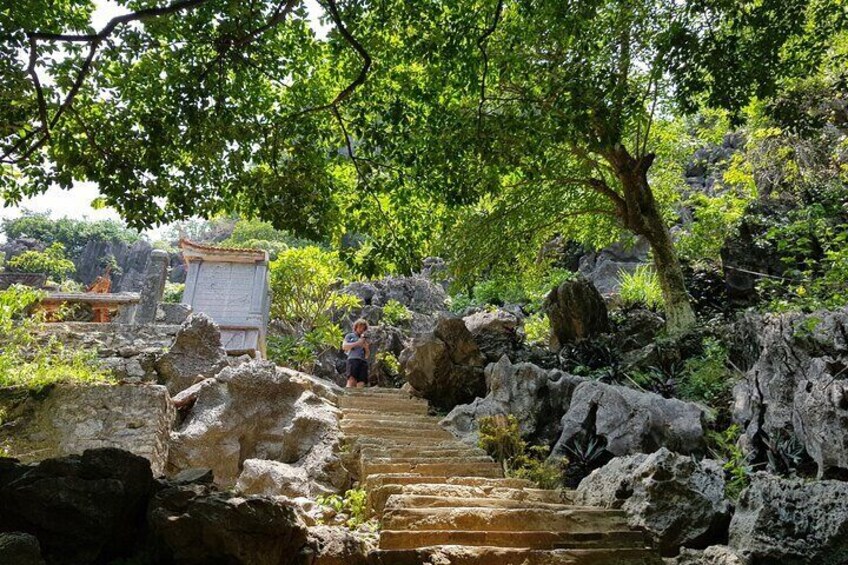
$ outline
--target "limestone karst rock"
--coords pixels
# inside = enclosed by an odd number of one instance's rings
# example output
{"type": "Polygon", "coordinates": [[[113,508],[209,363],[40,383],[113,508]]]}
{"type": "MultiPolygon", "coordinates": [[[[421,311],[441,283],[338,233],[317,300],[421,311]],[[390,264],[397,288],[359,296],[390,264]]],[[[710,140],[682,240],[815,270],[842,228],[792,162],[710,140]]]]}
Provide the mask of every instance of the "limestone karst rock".
{"type": "Polygon", "coordinates": [[[34,466],[19,464],[10,459],[0,459],[0,531],[18,531],[30,533],[38,538],[44,558],[49,563],[105,563],[128,553],[143,526],[145,510],[154,483],[148,460],[125,451],[105,447],[57,459],[48,459],[34,466]]]}
{"type": "Polygon", "coordinates": [[[558,350],[567,344],[581,339],[590,338],[609,331],[610,327],[606,305],[602,297],[593,284],[583,277],[564,282],[548,294],[543,305],[543,309],[548,315],[551,325],[551,348],[558,350]]]}
{"type": "Polygon", "coordinates": [[[190,387],[199,378],[207,378],[215,375],[227,365],[227,355],[221,344],[220,331],[212,319],[201,313],[191,315],[181,326],[170,349],[155,362],[160,381],[167,386],[172,395],[190,387]]]}
{"type": "Polygon", "coordinates": [[[523,437],[548,444],[556,440],[560,433],[560,420],[569,407],[574,389],[586,379],[557,370],[546,370],[529,363],[511,363],[509,358],[503,356],[497,363],[489,364],[485,370],[487,393],[485,397],[477,398],[470,403],[457,406],[440,423],[469,444],[477,444],[477,422],[482,417],[496,415],[512,415],[516,417],[523,437]]]}
{"type": "Polygon", "coordinates": [[[23,399],[17,398],[13,391],[0,395],[0,406],[5,412],[6,425],[0,431],[0,441],[8,439],[13,454],[25,461],[37,460],[80,453],[87,449],[114,447],[124,449],[149,460],[154,475],[162,475],[168,458],[169,436],[176,414],[165,387],[156,385],[110,384],[83,385],[77,384],[60,384],[50,389],[44,397],[27,396],[23,399]]]}
{"type": "Polygon", "coordinates": [[[703,547],[721,538],[730,517],[729,507],[724,494],[725,483],[723,469],[718,462],[707,459],[698,462],[689,457],[676,454],[663,448],[651,454],[638,454],[614,459],[582,480],[574,495],[575,504],[621,509],[626,512],[630,526],[642,528],[651,533],[664,555],[674,555],[681,546],[703,547]]]}
{"type": "Polygon", "coordinates": [[[754,335],[758,336],[759,354],[756,362],[734,389],[733,416],[744,426],[747,449],[759,452],[767,449],[762,440],[767,436],[772,442],[796,439],[817,464],[819,477],[842,477],[848,470],[848,445],[845,441],[845,424],[848,414],[848,310],[807,314],[772,315],[748,322],[756,325],[754,335]]]}
{"type": "Polygon", "coordinates": [[[741,493],[730,527],[729,546],[755,563],[779,563],[787,565],[806,564],[836,565],[848,562],[848,483],[834,480],[814,481],[810,482],[799,479],[786,479],[763,473],[757,473],[752,476],[751,485],[741,493]]]}
{"type": "Polygon", "coordinates": [[[30,534],[19,532],[8,532],[4,533],[0,533],[0,563],[7,563],[17,565],[44,565],[44,561],[41,555],[40,545],[37,538],[30,534]]]}
{"type": "Polygon", "coordinates": [[[414,338],[411,343],[401,354],[400,363],[407,382],[419,393],[436,407],[449,410],[458,404],[467,402],[485,394],[484,359],[478,347],[462,319],[449,317],[443,317],[438,320],[433,332],[414,338]]]}
{"type": "Polygon", "coordinates": [[[513,313],[499,309],[494,311],[481,311],[463,318],[465,324],[484,356],[488,362],[496,362],[504,355],[512,355],[520,344],[520,338],[517,332],[521,325],[521,320],[513,313]]]}
{"type": "Polygon", "coordinates": [[[197,398],[185,419],[172,434],[169,469],[174,472],[193,467],[207,467],[212,469],[218,484],[233,485],[238,480],[242,491],[293,496],[307,496],[344,488],[349,480],[339,458],[341,436],[338,425],[338,410],[321,395],[327,393],[317,385],[311,386],[304,379],[298,379],[293,371],[278,369],[271,362],[255,361],[222,370],[217,376],[199,383],[195,392],[197,398]],[[271,463],[256,463],[249,460],[265,460],[271,463]]]}
{"type": "Polygon", "coordinates": [[[292,507],[271,498],[248,496],[244,497],[216,491],[205,485],[189,485],[179,486],[167,485],[156,493],[150,503],[148,514],[150,541],[158,562],[187,564],[226,563],[247,563],[259,565],[301,565],[307,540],[305,528],[299,523],[292,507]]]}
{"type": "Polygon", "coordinates": [[[667,399],[653,393],[587,380],[578,385],[573,393],[568,410],[561,420],[562,428],[561,436],[552,450],[553,456],[568,456],[567,447],[587,434],[603,438],[606,450],[616,456],[629,455],[635,453],[650,453],[662,447],[684,454],[703,452],[705,447],[706,414],[704,409],[693,403],[674,399],[667,399]]]}

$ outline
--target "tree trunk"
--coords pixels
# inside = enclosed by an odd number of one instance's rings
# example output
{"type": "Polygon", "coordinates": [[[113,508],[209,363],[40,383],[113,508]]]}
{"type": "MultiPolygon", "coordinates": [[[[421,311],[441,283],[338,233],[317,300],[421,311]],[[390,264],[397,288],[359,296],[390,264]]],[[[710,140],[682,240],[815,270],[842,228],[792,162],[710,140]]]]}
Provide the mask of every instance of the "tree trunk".
{"type": "Polygon", "coordinates": [[[690,303],[681,267],[668,229],[658,209],[647,179],[647,172],[653,161],[654,155],[647,155],[641,159],[636,159],[629,155],[623,147],[619,146],[606,157],[615,171],[621,183],[623,191],[623,199],[618,205],[625,227],[637,234],[645,237],[651,246],[654,264],[664,298],[667,328],[670,334],[679,334],[694,325],[696,318],[690,303]]]}

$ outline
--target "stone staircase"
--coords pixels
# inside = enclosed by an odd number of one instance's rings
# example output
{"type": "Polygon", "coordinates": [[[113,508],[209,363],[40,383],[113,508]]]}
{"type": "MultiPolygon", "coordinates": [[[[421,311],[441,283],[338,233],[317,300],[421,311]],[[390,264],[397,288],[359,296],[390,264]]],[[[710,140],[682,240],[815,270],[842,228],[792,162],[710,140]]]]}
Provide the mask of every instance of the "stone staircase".
{"type": "Polygon", "coordinates": [[[346,438],[349,461],[359,473],[360,482],[369,494],[369,509],[381,522],[379,549],[372,552],[368,560],[375,565],[661,565],[659,553],[651,548],[645,533],[629,528],[623,512],[571,505],[568,492],[535,489],[529,481],[504,477],[501,467],[480,449],[466,445],[438,425],[438,417],[428,416],[428,404],[397,389],[350,389],[339,399],[343,415],[341,426],[346,438]]]}

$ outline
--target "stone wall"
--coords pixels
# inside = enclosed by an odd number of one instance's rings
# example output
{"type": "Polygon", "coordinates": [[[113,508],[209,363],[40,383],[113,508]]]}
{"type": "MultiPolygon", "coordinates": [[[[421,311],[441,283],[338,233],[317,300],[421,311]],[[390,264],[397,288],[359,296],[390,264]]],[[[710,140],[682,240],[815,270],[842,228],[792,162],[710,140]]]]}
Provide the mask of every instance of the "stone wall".
{"type": "Polygon", "coordinates": [[[176,413],[166,388],[159,385],[103,384],[99,385],[59,385],[50,389],[45,396],[22,395],[8,389],[0,390],[0,408],[4,411],[7,424],[0,428],[0,443],[4,444],[14,457],[26,462],[79,453],[87,449],[106,447],[117,447],[149,459],[154,474],[159,475],[164,472],[169,450],[169,435],[176,413]]]}

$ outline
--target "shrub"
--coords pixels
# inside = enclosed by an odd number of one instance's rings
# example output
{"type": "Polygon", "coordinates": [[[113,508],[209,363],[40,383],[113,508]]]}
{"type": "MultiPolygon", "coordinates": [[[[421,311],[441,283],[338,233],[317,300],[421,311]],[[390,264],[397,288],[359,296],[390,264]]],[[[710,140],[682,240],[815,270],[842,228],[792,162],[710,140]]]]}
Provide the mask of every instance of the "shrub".
{"type": "Polygon", "coordinates": [[[481,418],[478,422],[479,438],[478,445],[503,466],[505,473],[510,477],[530,480],[537,484],[539,488],[554,489],[561,487],[565,460],[552,460],[547,457],[549,452],[549,446],[529,446],[521,437],[517,419],[513,416],[496,415],[481,418]]]}
{"type": "Polygon", "coordinates": [[[320,505],[330,508],[339,514],[344,513],[349,517],[344,524],[350,529],[354,529],[365,522],[367,518],[367,492],[363,489],[350,489],[345,492],[343,496],[337,495],[319,496],[315,501],[320,505]]]}
{"type": "Polygon", "coordinates": [[[296,237],[285,231],[276,229],[270,223],[257,220],[247,220],[243,219],[237,221],[230,236],[219,245],[240,248],[247,248],[262,249],[268,251],[272,259],[278,258],[279,254],[292,247],[303,247],[316,246],[315,242],[296,237]]]}
{"type": "Polygon", "coordinates": [[[549,343],[551,334],[551,327],[549,318],[546,314],[539,312],[527,318],[524,325],[527,343],[534,344],[545,345],[549,343]]]}
{"type": "Polygon", "coordinates": [[[17,386],[36,391],[55,383],[65,381],[88,382],[101,382],[109,380],[108,375],[98,366],[95,352],[68,349],[55,338],[38,341],[38,335],[43,320],[43,316],[28,317],[28,311],[42,298],[42,293],[27,287],[13,286],[0,293],[0,373],[0,387],[17,386]]]}
{"type": "Polygon", "coordinates": [[[678,388],[684,398],[697,401],[701,401],[713,406],[723,405],[728,400],[733,377],[733,373],[728,366],[727,357],[727,352],[723,344],[714,338],[705,338],[703,343],[704,349],[703,353],[686,361],[684,367],[683,376],[678,388]]]}
{"type": "Polygon", "coordinates": [[[376,360],[382,364],[390,374],[397,375],[400,371],[400,364],[398,358],[392,353],[388,351],[382,351],[376,354],[376,360]]]}
{"type": "Polygon", "coordinates": [[[742,430],[738,424],[733,424],[723,431],[708,431],[707,436],[710,454],[713,458],[722,462],[726,477],[725,492],[729,499],[736,500],[741,492],[749,484],[752,467],[750,458],[746,456],[737,443],[742,430]]]}
{"type": "Polygon", "coordinates": [[[185,284],[181,283],[177,283],[167,282],[165,286],[163,297],[163,302],[168,303],[181,303],[183,294],[185,289],[185,284]]]}
{"type": "Polygon", "coordinates": [[[301,335],[309,332],[317,326],[320,318],[333,308],[348,309],[358,306],[358,299],[349,295],[343,295],[335,290],[347,274],[346,268],[337,255],[314,246],[285,249],[270,265],[270,283],[273,299],[271,309],[272,316],[280,320],[292,330],[290,333],[301,335]]]}
{"type": "Polygon", "coordinates": [[[640,265],[632,274],[624,271],[619,272],[620,292],[620,298],[625,305],[643,305],[652,309],[661,309],[664,305],[661,288],[656,274],[653,269],[646,265],[640,265]]]}
{"type": "Polygon", "coordinates": [[[34,273],[46,273],[50,279],[60,282],[75,272],[75,267],[73,262],[67,258],[64,246],[60,243],[53,243],[43,251],[26,251],[8,261],[7,268],[11,272],[34,273]]]}
{"type": "Polygon", "coordinates": [[[411,311],[406,306],[395,300],[390,300],[382,307],[382,315],[381,322],[393,326],[397,326],[412,319],[413,316],[411,311]]]}

